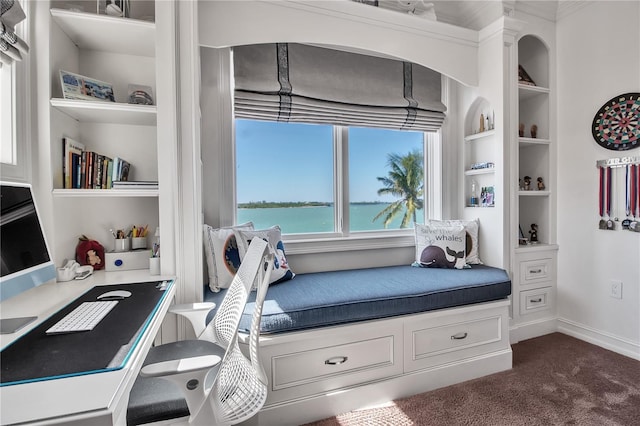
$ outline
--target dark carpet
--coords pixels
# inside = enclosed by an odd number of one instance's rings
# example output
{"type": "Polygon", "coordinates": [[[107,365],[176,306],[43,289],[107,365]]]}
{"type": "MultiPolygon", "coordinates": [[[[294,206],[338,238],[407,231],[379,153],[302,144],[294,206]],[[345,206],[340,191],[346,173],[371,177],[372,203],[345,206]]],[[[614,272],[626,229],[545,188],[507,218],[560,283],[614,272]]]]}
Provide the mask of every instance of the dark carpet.
{"type": "Polygon", "coordinates": [[[387,425],[391,426],[420,425],[581,425],[640,425],[640,361],[627,357],[560,333],[554,333],[513,344],[513,369],[395,401],[383,407],[355,411],[308,424],[314,426],[334,426],[387,425]]]}

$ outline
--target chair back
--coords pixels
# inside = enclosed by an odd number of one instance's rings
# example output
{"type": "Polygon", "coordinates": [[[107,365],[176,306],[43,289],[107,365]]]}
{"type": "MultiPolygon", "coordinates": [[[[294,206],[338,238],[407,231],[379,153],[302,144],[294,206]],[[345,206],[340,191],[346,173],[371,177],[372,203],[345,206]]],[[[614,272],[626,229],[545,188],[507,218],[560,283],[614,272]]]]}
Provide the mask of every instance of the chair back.
{"type": "Polygon", "coordinates": [[[230,285],[224,298],[216,312],[214,317],[202,334],[198,339],[211,341],[226,349],[232,339],[235,335],[250,292],[258,274],[262,267],[263,257],[268,250],[268,243],[260,238],[253,238],[245,255],[230,285]]]}
{"type": "Polygon", "coordinates": [[[221,364],[211,392],[213,409],[218,424],[238,424],[254,416],[263,406],[266,401],[268,391],[267,378],[259,358],[259,346],[260,324],[264,302],[269,285],[271,273],[274,263],[274,254],[270,253],[265,257],[264,265],[261,269],[252,318],[249,340],[249,360],[242,352],[239,346],[237,331],[233,336],[221,364]]]}

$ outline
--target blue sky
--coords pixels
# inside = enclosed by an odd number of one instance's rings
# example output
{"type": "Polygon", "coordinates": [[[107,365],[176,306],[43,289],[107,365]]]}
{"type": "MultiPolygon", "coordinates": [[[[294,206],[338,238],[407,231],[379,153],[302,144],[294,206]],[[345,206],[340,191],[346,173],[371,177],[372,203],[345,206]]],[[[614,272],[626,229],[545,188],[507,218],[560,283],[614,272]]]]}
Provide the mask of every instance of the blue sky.
{"type": "MultiPolygon", "coordinates": [[[[291,123],[284,125],[280,123],[244,120],[236,120],[236,149],[238,202],[263,201],[333,201],[333,177],[332,126],[298,124],[291,123]]],[[[422,148],[422,133],[362,128],[351,128],[350,133],[350,200],[355,201],[371,201],[382,200],[376,193],[381,186],[375,177],[387,175],[387,153],[406,154],[412,150],[422,148]]],[[[393,200],[387,196],[384,201],[393,200]]]]}

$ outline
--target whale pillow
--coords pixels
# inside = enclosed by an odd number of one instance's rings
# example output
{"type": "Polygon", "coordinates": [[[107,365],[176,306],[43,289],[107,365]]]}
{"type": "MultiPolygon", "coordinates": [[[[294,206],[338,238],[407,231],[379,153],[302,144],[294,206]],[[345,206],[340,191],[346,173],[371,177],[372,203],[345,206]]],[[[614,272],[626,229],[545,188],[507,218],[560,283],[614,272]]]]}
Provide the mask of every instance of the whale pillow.
{"type": "Polygon", "coordinates": [[[461,269],[466,266],[466,252],[465,248],[466,234],[465,227],[461,224],[446,226],[440,224],[436,225],[428,224],[415,224],[415,240],[416,254],[415,265],[428,268],[442,268],[461,269]]]}
{"type": "Polygon", "coordinates": [[[472,220],[429,220],[427,224],[442,226],[463,225],[466,232],[466,264],[482,264],[479,254],[479,219],[472,220]]]}

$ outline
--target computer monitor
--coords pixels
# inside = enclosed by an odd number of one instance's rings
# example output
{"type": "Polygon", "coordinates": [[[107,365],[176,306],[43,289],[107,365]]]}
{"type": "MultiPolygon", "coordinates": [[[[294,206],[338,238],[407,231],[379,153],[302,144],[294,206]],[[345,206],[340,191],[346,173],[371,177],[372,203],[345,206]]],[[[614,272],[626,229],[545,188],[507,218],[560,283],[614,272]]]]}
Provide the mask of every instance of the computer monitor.
{"type": "MultiPolygon", "coordinates": [[[[0,302],[52,280],[56,277],[55,265],[52,260],[49,249],[32,192],[32,188],[29,184],[0,181],[0,302]]],[[[0,319],[0,333],[14,333],[38,317],[22,317],[0,319]]]]}

